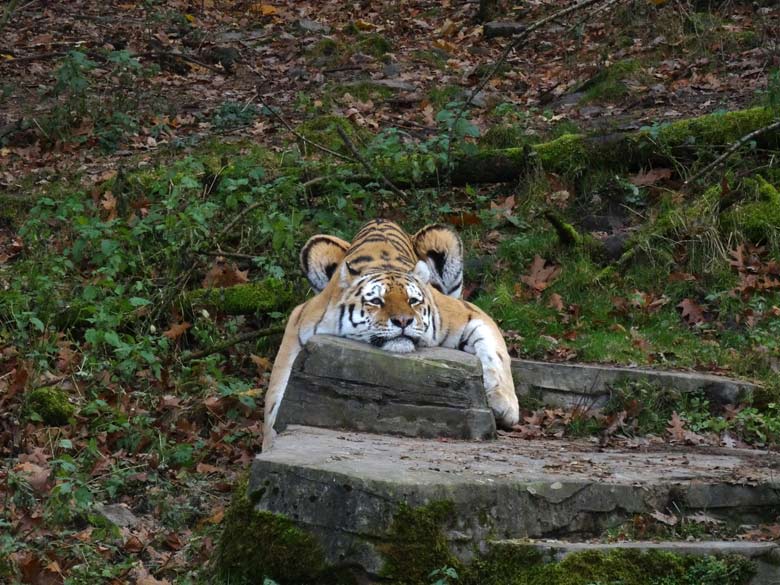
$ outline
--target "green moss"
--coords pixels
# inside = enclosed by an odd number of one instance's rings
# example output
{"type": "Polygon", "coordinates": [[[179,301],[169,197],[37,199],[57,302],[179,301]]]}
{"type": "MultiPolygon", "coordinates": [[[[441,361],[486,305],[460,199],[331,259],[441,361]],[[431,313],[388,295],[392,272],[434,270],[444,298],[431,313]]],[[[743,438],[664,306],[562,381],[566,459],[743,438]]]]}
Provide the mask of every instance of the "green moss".
{"type": "Polygon", "coordinates": [[[568,555],[559,562],[552,562],[532,546],[515,543],[496,544],[483,556],[471,564],[464,573],[462,581],[465,585],[583,585],[604,584],[639,585],[745,585],[755,572],[750,561],[740,557],[703,557],[685,556],[663,551],[643,551],[632,549],[585,551],[568,555]]]}
{"type": "Polygon", "coordinates": [[[435,111],[436,110],[441,110],[449,103],[459,100],[463,97],[463,89],[458,86],[452,85],[440,86],[442,87],[435,86],[430,89],[428,93],[428,98],[435,111]]]}
{"type": "Polygon", "coordinates": [[[360,51],[360,52],[379,58],[383,57],[387,53],[393,50],[392,43],[385,37],[376,33],[371,33],[369,34],[362,34],[358,35],[357,45],[360,51]]]}
{"type": "Polygon", "coordinates": [[[291,284],[280,279],[268,278],[262,281],[224,288],[198,289],[188,294],[187,301],[193,308],[200,307],[210,307],[227,314],[234,315],[240,315],[284,311],[293,305],[296,300],[291,284]]]}
{"type": "Polygon", "coordinates": [[[340,43],[332,38],[323,38],[313,45],[306,53],[307,58],[315,64],[320,66],[335,65],[348,58],[350,52],[340,43]]]}
{"type": "Polygon", "coordinates": [[[369,100],[381,100],[389,98],[393,95],[394,91],[386,86],[368,81],[336,85],[328,92],[336,96],[341,96],[347,93],[359,100],[365,102],[369,100]]]}
{"type": "Polygon", "coordinates": [[[69,402],[67,393],[58,387],[43,387],[32,390],[25,395],[24,414],[27,419],[41,421],[50,426],[66,426],[75,413],[75,406],[69,402]]]}
{"type": "Polygon", "coordinates": [[[386,561],[381,574],[397,585],[421,585],[430,583],[428,577],[432,571],[444,567],[460,567],[460,563],[451,552],[443,530],[454,518],[454,506],[451,502],[439,501],[416,509],[402,504],[395,516],[388,532],[387,542],[377,546],[386,561]]]}
{"type": "Polygon", "coordinates": [[[595,102],[614,101],[623,97],[629,93],[629,89],[625,82],[625,80],[637,74],[640,70],[640,64],[635,60],[625,60],[614,64],[608,67],[595,76],[590,81],[584,88],[583,102],[595,102]]]}
{"type": "Polygon", "coordinates": [[[284,516],[256,510],[248,495],[247,482],[245,478],[237,484],[231,504],[224,517],[223,528],[214,563],[214,569],[218,577],[226,583],[260,583],[264,577],[271,578],[281,585],[297,585],[332,582],[321,548],[316,538],[297,527],[294,522],[284,516]]]}
{"type": "MultiPolygon", "coordinates": [[[[775,118],[773,112],[767,108],[758,107],[745,110],[711,114],[662,126],[658,130],[655,137],[660,144],[671,147],[680,146],[724,145],[732,143],[750,132],[771,124],[775,118]]],[[[647,131],[639,134],[645,138],[654,136],[652,131],[647,131]]],[[[777,135],[765,137],[776,145],[777,141],[777,135]]]]}
{"type": "Polygon", "coordinates": [[[723,220],[725,225],[744,234],[751,241],[757,243],[771,242],[776,245],[780,239],[780,191],[760,175],[744,181],[743,188],[753,192],[751,197],[759,199],[755,201],[742,203],[724,215],[723,220]]]}
{"type": "Polygon", "coordinates": [[[499,148],[503,149],[521,146],[528,143],[528,138],[523,127],[512,125],[499,124],[490,127],[479,139],[479,145],[484,147],[499,148]]]}
{"type": "Polygon", "coordinates": [[[585,168],[593,163],[586,143],[585,136],[581,134],[565,134],[549,142],[538,144],[532,147],[541,165],[545,170],[571,176],[581,173],[585,168]]]}
{"type": "Polygon", "coordinates": [[[443,55],[441,50],[417,50],[412,53],[413,60],[416,62],[422,62],[442,71],[447,68],[447,58],[443,55]]]}
{"type": "Polygon", "coordinates": [[[343,117],[330,115],[323,115],[312,119],[299,125],[296,130],[307,139],[337,151],[347,154],[348,149],[344,144],[338,132],[337,128],[342,128],[350,139],[354,141],[358,133],[357,129],[352,125],[350,121],[343,117]]]}

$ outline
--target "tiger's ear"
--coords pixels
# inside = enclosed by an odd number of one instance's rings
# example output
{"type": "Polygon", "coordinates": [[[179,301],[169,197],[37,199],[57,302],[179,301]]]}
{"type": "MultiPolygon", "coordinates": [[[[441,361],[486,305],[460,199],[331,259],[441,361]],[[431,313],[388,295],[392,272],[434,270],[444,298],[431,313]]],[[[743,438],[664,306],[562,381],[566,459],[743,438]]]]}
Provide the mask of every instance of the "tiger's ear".
{"type": "Polygon", "coordinates": [[[461,239],[452,229],[441,225],[429,225],[417,232],[412,238],[415,252],[420,260],[424,262],[430,270],[430,284],[444,294],[457,298],[461,297],[463,285],[463,248],[461,239]]]}
{"type": "Polygon", "coordinates": [[[420,260],[417,263],[413,271],[413,275],[423,283],[421,284],[427,284],[431,282],[431,272],[428,266],[424,261],[420,260]]]}
{"type": "Polygon", "coordinates": [[[322,235],[315,235],[309,239],[301,250],[300,259],[301,266],[313,289],[318,293],[324,290],[349,247],[349,243],[334,236],[322,235]]]}

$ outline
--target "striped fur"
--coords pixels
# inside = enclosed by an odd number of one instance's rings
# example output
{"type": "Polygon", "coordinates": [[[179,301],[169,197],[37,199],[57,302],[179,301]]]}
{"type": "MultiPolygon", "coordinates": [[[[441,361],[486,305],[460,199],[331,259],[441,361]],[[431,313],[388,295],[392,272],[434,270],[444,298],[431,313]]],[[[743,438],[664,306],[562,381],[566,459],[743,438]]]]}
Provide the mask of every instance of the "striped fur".
{"type": "Polygon", "coordinates": [[[501,332],[493,320],[477,307],[459,298],[462,288],[462,247],[459,236],[443,226],[427,226],[410,238],[397,224],[384,220],[374,220],[363,227],[350,244],[330,236],[315,236],[308,241],[301,254],[301,266],[318,294],[292,311],[274,366],[266,395],[264,449],[270,448],[274,434],[273,427],[294,360],[309,338],[316,334],[330,334],[360,341],[391,351],[409,352],[421,347],[441,346],[458,349],[476,355],[482,363],[487,398],[500,426],[506,428],[518,423],[519,410],[510,368],[510,360],[501,332]]]}

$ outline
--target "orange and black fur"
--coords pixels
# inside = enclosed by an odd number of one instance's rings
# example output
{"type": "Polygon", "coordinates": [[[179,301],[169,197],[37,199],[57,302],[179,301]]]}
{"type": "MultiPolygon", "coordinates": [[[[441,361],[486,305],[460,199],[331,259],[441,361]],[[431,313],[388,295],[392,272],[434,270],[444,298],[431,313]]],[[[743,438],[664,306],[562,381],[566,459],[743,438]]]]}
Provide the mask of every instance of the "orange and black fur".
{"type": "Polygon", "coordinates": [[[315,334],[329,334],[365,342],[389,351],[410,352],[419,347],[439,346],[458,349],[476,355],[482,364],[484,383],[488,400],[500,426],[510,427],[518,422],[519,410],[510,368],[510,360],[501,332],[493,320],[478,307],[461,299],[463,280],[463,257],[461,240],[455,232],[443,226],[427,226],[410,237],[394,222],[378,219],[368,223],[359,231],[351,244],[334,236],[320,235],[311,237],[301,252],[301,265],[316,293],[314,297],[294,309],[290,316],[271,376],[265,403],[264,450],[272,445],[274,434],[273,427],[294,360],[306,342],[315,334]]]}

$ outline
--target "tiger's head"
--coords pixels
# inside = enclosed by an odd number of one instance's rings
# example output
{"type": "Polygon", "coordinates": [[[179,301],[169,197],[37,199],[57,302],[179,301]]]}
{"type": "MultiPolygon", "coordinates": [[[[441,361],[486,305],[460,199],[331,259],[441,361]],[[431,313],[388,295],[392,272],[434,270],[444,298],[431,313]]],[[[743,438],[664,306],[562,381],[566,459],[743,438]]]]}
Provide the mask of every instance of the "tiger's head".
{"type": "Polygon", "coordinates": [[[329,324],[329,329],[336,330],[340,336],[366,342],[390,351],[409,352],[416,348],[432,345],[436,336],[437,320],[433,288],[459,298],[462,287],[462,244],[457,234],[442,226],[427,226],[411,237],[395,223],[385,220],[375,220],[365,225],[350,243],[333,236],[319,235],[310,238],[301,253],[301,264],[315,292],[329,297],[329,307],[335,307],[335,313],[322,318],[338,320],[329,324]]]}
{"type": "Polygon", "coordinates": [[[433,345],[435,327],[432,294],[428,285],[430,275],[427,266],[420,261],[411,272],[390,270],[368,271],[350,281],[339,279],[340,297],[337,305],[339,313],[338,329],[341,336],[368,343],[385,350],[397,352],[411,352],[418,348],[433,345]]]}

